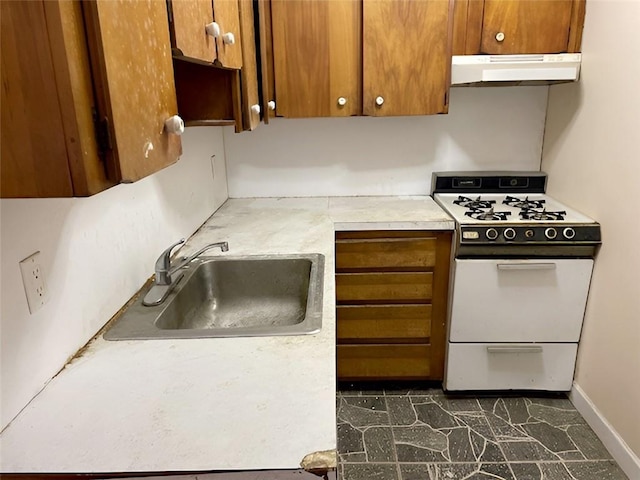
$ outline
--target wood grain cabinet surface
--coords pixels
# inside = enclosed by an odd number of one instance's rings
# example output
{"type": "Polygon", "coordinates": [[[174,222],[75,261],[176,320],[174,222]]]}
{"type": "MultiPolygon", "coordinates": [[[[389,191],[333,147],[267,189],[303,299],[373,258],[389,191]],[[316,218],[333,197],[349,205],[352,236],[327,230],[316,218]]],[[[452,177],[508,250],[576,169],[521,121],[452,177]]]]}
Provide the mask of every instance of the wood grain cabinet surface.
{"type": "Polygon", "coordinates": [[[186,124],[211,126],[234,125],[236,132],[255,129],[259,123],[261,110],[259,97],[253,2],[249,0],[174,0],[167,2],[174,59],[175,81],[179,111],[186,124]]]}
{"type": "Polygon", "coordinates": [[[451,232],[413,231],[336,232],[337,371],[339,380],[413,379],[439,380],[443,379],[451,240],[451,232]]]}
{"type": "Polygon", "coordinates": [[[164,130],[164,120],[178,113],[174,88],[166,4],[152,0],[133,2],[98,0],[93,2],[61,1],[0,2],[2,27],[2,128],[1,197],[63,197],[91,195],[120,182],[132,182],[157,171],[176,161],[181,152],[181,138],[164,130]]]}
{"type": "Polygon", "coordinates": [[[579,52],[585,13],[585,0],[455,0],[454,21],[454,55],[493,54],[546,54],[579,52]]]}
{"type": "Polygon", "coordinates": [[[239,0],[213,0],[214,21],[219,25],[221,34],[216,40],[217,54],[217,60],[222,67],[240,69],[243,65],[242,46],[243,42],[240,24],[239,4],[239,0]]]}
{"type": "Polygon", "coordinates": [[[264,89],[275,101],[277,115],[285,117],[427,115],[447,112],[452,40],[453,3],[449,0],[414,1],[410,0],[273,0],[263,7],[262,38],[270,57],[263,58],[263,78],[267,79],[264,89]]]}
{"type": "Polygon", "coordinates": [[[211,64],[217,57],[215,37],[207,32],[207,27],[213,23],[213,10],[211,0],[170,0],[167,4],[169,15],[172,46],[177,55],[211,64]]]}

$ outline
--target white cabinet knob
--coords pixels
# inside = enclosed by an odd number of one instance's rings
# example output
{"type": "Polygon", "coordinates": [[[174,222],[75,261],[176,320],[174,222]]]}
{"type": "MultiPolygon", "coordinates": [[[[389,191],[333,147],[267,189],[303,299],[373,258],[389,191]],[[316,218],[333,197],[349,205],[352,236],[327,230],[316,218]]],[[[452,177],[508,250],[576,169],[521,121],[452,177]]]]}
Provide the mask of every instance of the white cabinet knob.
{"type": "Polygon", "coordinates": [[[500,42],[504,41],[505,36],[503,32],[498,32],[495,37],[498,42],[500,42]]]}
{"type": "Polygon", "coordinates": [[[260,105],[256,104],[255,104],[251,106],[250,109],[254,114],[260,114],[261,110],[260,105]]]}
{"type": "Polygon", "coordinates": [[[339,106],[343,106],[346,105],[347,101],[348,100],[344,97],[339,97],[337,102],[339,106]]]}
{"type": "Polygon", "coordinates": [[[221,32],[220,26],[215,22],[211,22],[205,26],[205,30],[207,34],[215,38],[217,38],[220,36],[221,32]]]}
{"type": "Polygon", "coordinates": [[[380,96],[378,96],[377,98],[376,96],[375,102],[377,106],[382,106],[384,102],[384,98],[380,96]]]}
{"type": "Polygon", "coordinates": [[[276,105],[275,101],[272,100],[268,102],[268,108],[273,111],[276,109],[276,105]]]}
{"type": "Polygon", "coordinates": [[[229,45],[233,45],[235,42],[235,38],[233,33],[229,32],[226,33],[222,35],[223,43],[229,45]]]}
{"type": "Polygon", "coordinates": [[[164,123],[166,132],[174,134],[181,135],[184,131],[184,122],[180,116],[174,115],[166,120],[164,123]]]}

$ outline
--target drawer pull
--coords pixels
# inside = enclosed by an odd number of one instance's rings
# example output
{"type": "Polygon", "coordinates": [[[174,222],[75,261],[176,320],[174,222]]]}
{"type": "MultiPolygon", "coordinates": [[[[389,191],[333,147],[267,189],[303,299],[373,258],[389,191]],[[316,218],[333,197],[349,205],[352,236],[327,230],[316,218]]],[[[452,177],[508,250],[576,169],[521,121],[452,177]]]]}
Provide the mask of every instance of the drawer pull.
{"type": "Polygon", "coordinates": [[[556,263],[508,263],[506,264],[497,264],[498,270],[556,270],[556,263]]]}
{"type": "Polygon", "coordinates": [[[488,353],[542,353],[544,347],[540,346],[488,346],[486,348],[488,353]]]}

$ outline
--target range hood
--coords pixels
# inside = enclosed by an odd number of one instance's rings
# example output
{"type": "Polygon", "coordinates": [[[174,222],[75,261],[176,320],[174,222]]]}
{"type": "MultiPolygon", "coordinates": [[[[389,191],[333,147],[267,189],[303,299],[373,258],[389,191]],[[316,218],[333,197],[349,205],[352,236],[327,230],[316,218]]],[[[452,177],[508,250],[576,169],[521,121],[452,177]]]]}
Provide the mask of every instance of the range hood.
{"type": "Polygon", "coordinates": [[[452,85],[473,85],[492,84],[497,85],[520,84],[547,84],[576,81],[580,75],[581,53],[571,53],[569,54],[495,55],[465,55],[452,57],[452,85]]]}

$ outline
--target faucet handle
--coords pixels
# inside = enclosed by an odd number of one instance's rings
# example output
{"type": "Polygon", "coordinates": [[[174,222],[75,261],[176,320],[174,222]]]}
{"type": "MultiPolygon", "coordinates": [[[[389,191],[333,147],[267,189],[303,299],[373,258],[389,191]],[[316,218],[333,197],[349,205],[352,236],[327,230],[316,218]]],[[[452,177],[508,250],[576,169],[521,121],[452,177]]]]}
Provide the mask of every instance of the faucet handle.
{"type": "Polygon", "coordinates": [[[183,244],[186,240],[183,238],[173,244],[164,251],[158,258],[155,265],[156,283],[159,284],[170,284],[171,281],[169,273],[171,266],[170,258],[172,250],[177,246],[183,244]]]}

